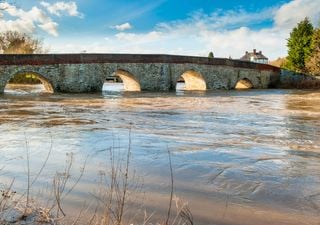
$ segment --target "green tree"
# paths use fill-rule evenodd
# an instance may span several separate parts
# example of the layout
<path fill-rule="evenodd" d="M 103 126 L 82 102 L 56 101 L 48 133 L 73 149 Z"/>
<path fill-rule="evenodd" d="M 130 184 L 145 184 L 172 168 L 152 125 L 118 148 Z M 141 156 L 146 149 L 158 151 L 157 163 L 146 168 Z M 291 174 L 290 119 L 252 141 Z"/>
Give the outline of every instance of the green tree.
<path fill-rule="evenodd" d="M 24 33 L 20 33 L 16 31 L 8 31 L 6 32 L 0 33 L 0 51 L 4 54 L 24 54 L 43 53 L 44 51 L 42 46 L 42 42 L 38 39 L 34 38 L 29 35 Z"/>
<path fill-rule="evenodd" d="M 287 42 L 288 52 L 287 62 L 285 66 L 288 69 L 299 72 L 306 72 L 306 68 L 305 64 L 306 60 L 311 54 L 311 45 L 312 37 L 314 29 L 312 24 L 311 23 L 308 18 L 305 18 L 304 20 L 298 23 L 298 25 L 294 28 L 290 34 L 290 37 Z"/>
<path fill-rule="evenodd" d="M 211 52 L 208 54 L 208 58 L 214 58 L 214 56 L 213 52 Z"/>
<path fill-rule="evenodd" d="M 320 28 L 319 28 L 315 30 L 313 34 L 311 46 L 312 50 L 311 56 L 307 59 L 306 64 L 307 70 L 310 74 L 315 75 L 320 75 Z"/>

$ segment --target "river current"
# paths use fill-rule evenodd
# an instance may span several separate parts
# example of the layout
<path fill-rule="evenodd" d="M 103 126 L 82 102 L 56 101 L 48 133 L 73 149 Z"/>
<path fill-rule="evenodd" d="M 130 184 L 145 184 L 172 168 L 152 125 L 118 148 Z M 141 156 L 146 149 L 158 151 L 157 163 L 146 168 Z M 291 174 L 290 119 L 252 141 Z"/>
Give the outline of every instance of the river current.
<path fill-rule="evenodd" d="M 159 218 L 166 214 L 171 188 L 170 167 L 168 151 L 170 153 L 174 184 L 174 199 L 182 199 L 188 203 L 196 224 L 297 224 L 320 224 L 320 90 L 256 90 L 189 92 L 180 90 L 176 92 L 138 92 L 132 93 L 117 91 L 117 84 L 110 84 L 107 91 L 96 94 L 59 94 L 27 93 L 29 89 L 9 90 L 0 97 L 0 187 L 8 186 L 14 177 L 13 190 L 22 193 L 26 186 L 28 152 L 32 179 L 36 177 L 47 156 L 48 162 L 32 187 L 33 195 L 43 196 L 52 183 L 52 177 L 59 171 L 63 171 L 68 157 L 73 156 L 70 182 L 74 182 L 84 166 L 84 173 L 78 184 L 66 199 L 65 207 L 72 211 L 81 208 L 84 202 L 89 204 L 96 192 L 99 175 L 108 166 L 110 149 L 121 155 L 130 147 L 130 175 L 135 174 L 139 188 L 138 199 L 142 202 L 142 207 Z"/>

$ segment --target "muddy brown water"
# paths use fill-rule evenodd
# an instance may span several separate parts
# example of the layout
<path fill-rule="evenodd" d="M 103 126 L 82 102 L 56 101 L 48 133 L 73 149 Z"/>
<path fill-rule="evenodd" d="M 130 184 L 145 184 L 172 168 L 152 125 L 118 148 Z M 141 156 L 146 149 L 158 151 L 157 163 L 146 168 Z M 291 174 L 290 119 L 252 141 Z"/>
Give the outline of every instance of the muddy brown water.
<path fill-rule="evenodd" d="M 140 185 L 136 199 L 143 202 L 143 208 L 155 213 L 155 218 L 162 218 L 166 213 L 170 191 L 170 173 L 168 155 L 169 149 L 172 159 L 175 195 L 189 204 L 196 224 L 320 224 L 320 90 L 255 90 L 188 92 L 182 91 L 163 93 L 140 92 L 130 93 L 119 91 L 119 84 L 109 84 L 103 93 L 93 94 L 49 94 L 41 93 L 41 86 L 34 89 L 23 87 L 7 88 L 5 94 L 0 96 L 0 188 L 6 187 L 14 177 L 13 189 L 21 193 L 25 191 L 27 170 L 26 149 L 30 152 L 31 177 L 35 178 L 51 148 L 48 162 L 32 188 L 33 194 L 41 199 L 46 196 L 55 174 L 64 170 L 68 156 L 73 155 L 70 183 L 75 181 L 87 158 L 84 175 L 74 190 L 65 200 L 64 206 L 67 210 L 76 211 L 86 202 L 93 203 L 99 180 L 99 174 L 108 167 L 110 148 L 123 155 L 130 145 L 131 151 L 130 174 L 135 174 Z"/>

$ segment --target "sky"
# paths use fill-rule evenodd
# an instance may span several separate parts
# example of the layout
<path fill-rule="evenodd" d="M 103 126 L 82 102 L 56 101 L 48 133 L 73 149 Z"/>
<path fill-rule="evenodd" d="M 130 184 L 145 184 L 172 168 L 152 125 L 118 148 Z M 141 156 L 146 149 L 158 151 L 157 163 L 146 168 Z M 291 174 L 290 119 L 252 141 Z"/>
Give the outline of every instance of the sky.
<path fill-rule="evenodd" d="M 320 25 L 320 0 L 167 0 L 75 0 L 71 1 L 61 0 L 18 0 L 12 1 L 0 0 L 0 32 L 11 30 L 27 33 L 42 40 L 45 47 L 51 53 L 130 53 L 153 54 L 165 54 L 207 56 L 211 50 L 216 57 L 231 57 L 235 59 L 240 58 L 245 52 L 255 50 L 260 51 L 271 60 L 287 55 L 286 43 L 292 28 L 307 16 L 316 28 Z"/>

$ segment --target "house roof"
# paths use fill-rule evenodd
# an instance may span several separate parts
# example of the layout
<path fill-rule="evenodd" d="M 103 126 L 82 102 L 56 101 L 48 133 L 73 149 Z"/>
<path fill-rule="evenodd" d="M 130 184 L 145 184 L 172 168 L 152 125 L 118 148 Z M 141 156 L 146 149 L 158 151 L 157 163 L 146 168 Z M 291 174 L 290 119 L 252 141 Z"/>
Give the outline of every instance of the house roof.
<path fill-rule="evenodd" d="M 263 55 L 261 51 L 257 52 L 255 48 L 253 51 L 254 52 L 246 52 L 245 55 L 240 58 L 240 60 L 249 61 L 251 61 L 252 57 L 256 60 L 263 59 L 268 60 L 268 58 L 267 57 Z"/>

